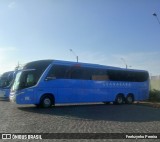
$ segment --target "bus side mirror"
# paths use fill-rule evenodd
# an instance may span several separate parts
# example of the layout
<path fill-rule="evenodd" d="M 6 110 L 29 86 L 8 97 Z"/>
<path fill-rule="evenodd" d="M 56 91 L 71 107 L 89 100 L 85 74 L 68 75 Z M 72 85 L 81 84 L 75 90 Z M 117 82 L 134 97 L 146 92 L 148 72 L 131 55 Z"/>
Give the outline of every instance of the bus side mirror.
<path fill-rule="evenodd" d="M 54 77 L 46 77 L 45 81 L 55 80 L 56 79 L 55 75 Z"/>

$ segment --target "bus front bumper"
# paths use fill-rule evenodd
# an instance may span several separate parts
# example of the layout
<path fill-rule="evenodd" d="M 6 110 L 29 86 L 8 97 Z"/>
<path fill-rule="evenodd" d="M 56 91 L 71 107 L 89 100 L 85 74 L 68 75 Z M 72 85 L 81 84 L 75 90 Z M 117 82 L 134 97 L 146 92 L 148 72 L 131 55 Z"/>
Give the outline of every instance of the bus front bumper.
<path fill-rule="evenodd" d="M 15 102 L 16 100 L 16 99 L 15 95 L 12 95 L 12 93 L 9 97 L 10 102 Z"/>
<path fill-rule="evenodd" d="M 0 90 L 0 100 L 9 100 L 9 97 L 6 96 L 6 92 L 4 90 Z"/>

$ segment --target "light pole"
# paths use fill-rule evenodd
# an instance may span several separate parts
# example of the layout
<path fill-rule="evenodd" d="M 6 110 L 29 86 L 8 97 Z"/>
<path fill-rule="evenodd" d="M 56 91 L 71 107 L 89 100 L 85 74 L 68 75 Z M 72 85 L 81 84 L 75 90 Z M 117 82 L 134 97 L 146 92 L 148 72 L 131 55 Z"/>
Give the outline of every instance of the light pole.
<path fill-rule="evenodd" d="M 24 65 L 19 63 L 19 61 L 15 68 L 15 71 L 22 69 L 22 68 Z"/>
<path fill-rule="evenodd" d="M 153 13 L 153 16 L 155 16 L 159 24 L 160 24 L 160 21 L 156 13 Z"/>
<path fill-rule="evenodd" d="M 121 58 L 121 59 L 125 65 L 126 69 L 128 68 L 128 64 L 127 66 L 126 62 L 124 58 Z"/>
<path fill-rule="evenodd" d="M 72 52 L 75 57 L 76 55 L 76 59 L 78 63 L 78 57 L 76 53 L 71 49 L 70 50 L 69 48 L 70 52 Z"/>
<path fill-rule="evenodd" d="M 19 70 L 20 66 L 19 61 L 17 65 L 15 68 L 16 71 Z"/>

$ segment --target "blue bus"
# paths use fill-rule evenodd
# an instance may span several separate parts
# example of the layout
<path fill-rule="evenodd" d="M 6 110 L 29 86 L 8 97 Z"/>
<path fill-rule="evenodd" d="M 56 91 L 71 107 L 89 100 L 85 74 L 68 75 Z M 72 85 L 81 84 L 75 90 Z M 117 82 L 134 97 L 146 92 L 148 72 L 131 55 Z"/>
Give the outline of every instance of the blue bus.
<path fill-rule="evenodd" d="M 3 73 L 0 77 L 0 99 L 3 100 L 8 100 L 9 98 L 10 90 L 13 83 L 13 81 L 15 77 L 16 72 L 14 71 L 10 71 Z"/>
<path fill-rule="evenodd" d="M 80 63 L 67 61 L 53 60 L 41 60 L 37 61 L 34 61 L 26 64 L 23 69 L 17 73 L 14 83 L 11 89 L 10 100 L 19 104 L 34 104 L 38 106 L 46 107 L 46 108 L 56 104 L 73 103 L 80 103 L 103 102 L 105 103 L 112 102 L 119 104 L 125 103 L 130 104 L 135 101 L 139 101 L 148 99 L 149 93 L 149 76 L 147 71 L 142 70 L 124 69 L 116 67 L 100 65 L 96 64 Z"/>

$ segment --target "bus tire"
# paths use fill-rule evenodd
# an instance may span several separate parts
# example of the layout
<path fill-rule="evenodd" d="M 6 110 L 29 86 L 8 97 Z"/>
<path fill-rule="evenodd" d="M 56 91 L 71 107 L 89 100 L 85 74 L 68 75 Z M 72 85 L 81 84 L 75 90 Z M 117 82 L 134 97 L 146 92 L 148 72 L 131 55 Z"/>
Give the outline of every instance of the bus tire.
<path fill-rule="evenodd" d="M 40 105 L 40 106 L 44 108 L 48 108 L 52 106 L 53 104 L 53 97 L 50 95 L 45 95 L 41 98 Z"/>
<path fill-rule="evenodd" d="M 115 103 L 115 104 L 119 104 L 117 105 L 123 104 L 124 100 L 124 95 L 123 94 L 119 94 L 116 96 Z"/>
<path fill-rule="evenodd" d="M 134 101 L 134 95 L 132 94 L 128 94 L 126 98 L 125 99 L 126 104 L 132 104 Z"/>

